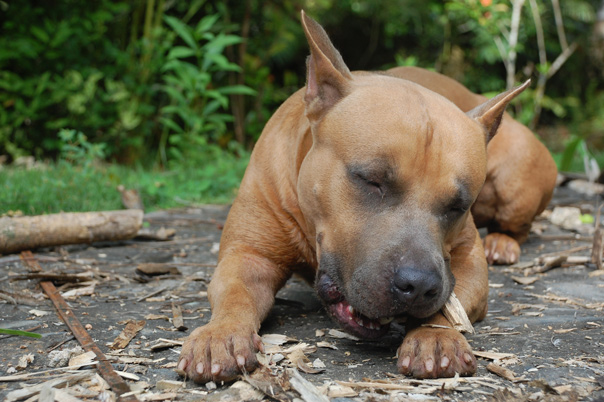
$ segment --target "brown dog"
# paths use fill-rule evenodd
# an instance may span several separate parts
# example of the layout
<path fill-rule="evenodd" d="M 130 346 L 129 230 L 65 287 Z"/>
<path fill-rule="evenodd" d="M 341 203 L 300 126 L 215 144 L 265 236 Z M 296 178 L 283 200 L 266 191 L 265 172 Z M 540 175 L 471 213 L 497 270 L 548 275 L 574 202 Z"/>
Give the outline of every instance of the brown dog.
<path fill-rule="evenodd" d="M 254 353 L 263 348 L 257 331 L 273 305 L 275 294 L 293 273 L 312 281 L 329 314 L 345 329 L 358 337 L 373 338 L 383 335 L 394 318 L 407 317 L 407 334 L 398 352 L 398 371 L 421 378 L 473 374 L 477 366 L 466 339 L 454 329 L 419 326 L 423 323 L 451 326 L 439 311 L 454 289 L 472 322 L 483 318 L 487 310 L 487 263 L 483 246 L 470 213 L 471 206 L 479 221 L 507 234 L 491 233 L 487 241 L 490 259 L 509 262 L 518 258 L 518 243 L 526 238 L 532 218 L 541 211 L 551 196 L 556 170 L 548 153 L 525 128 L 503 114 L 507 103 L 526 88 L 529 82 L 487 101 L 444 76 L 417 69 L 396 69 L 380 74 L 361 72 L 351 73 L 319 24 L 302 13 L 303 26 L 311 49 L 306 87 L 289 98 L 268 122 L 258 142 L 224 229 L 218 265 L 208 291 L 213 313 L 210 323 L 193 331 L 184 344 L 178 368 L 195 381 L 230 380 L 243 370 L 252 371 L 258 364 Z M 502 132 L 489 143 L 487 169 L 487 145 L 503 119 Z"/>

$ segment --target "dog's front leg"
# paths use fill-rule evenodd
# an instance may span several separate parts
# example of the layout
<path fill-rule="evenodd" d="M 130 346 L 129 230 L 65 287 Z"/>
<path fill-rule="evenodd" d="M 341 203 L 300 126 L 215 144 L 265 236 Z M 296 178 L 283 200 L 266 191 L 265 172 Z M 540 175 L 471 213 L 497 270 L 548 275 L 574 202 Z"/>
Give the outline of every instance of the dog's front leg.
<path fill-rule="evenodd" d="M 220 261 L 208 289 L 208 295 L 212 309 L 212 318 L 208 324 L 193 331 L 184 342 L 178 367 L 189 378 L 201 383 L 212 381 L 230 381 L 243 371 L 251 371 L 258 365 L 255 353 L 263 347 L 258 332 L 262 321 L 268 314 L 274 302 L 274 296 L 289 276 L 283 269 L 279 269 L 273 262 L 255 253 L 249 247 L 235 246 L 220 253 L 225 255 Z"/>
<path fill-rule="evenodd" d="M 397 353 L 398 357 L 398 368 L 401 373 L 419 378 L 453 377 L 457 372 L 461 375 L 473 375 L 476 370 L 476 361 L 471 348 L 464 336 L 452 327 L 448 320 L 439 312 L 428 319 L 411 325 L 404 340 Z M 471 322 L 483 319 L 487 311 L 488 285 L 488 272 L 482 242 L 472 222 L 460 237 L 463 243 L 451 251 L 451 269 L 456 281 L 454 291 L 464 308 Z"/>

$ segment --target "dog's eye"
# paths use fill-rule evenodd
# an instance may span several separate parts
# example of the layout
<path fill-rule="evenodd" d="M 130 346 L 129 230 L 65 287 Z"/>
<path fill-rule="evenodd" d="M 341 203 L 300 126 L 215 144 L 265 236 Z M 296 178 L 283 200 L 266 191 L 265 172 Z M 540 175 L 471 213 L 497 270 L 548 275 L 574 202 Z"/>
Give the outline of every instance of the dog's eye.
<path fill-rule="evenodd" d="M 355 177 L 357 182 L 362 186 L 363 190 L 367 191 L 370 194 L 375 194 L 383 197 L 384 193 L 384 189 L 383 185 L 379 182 L 375 180 L 368 178 L 360 173 L 355 173 L 354 177 Z"/>
<path fill-rule="evenodd" d="M 468 206 L 462 203 L 453 203 L 445 213 L 446 218 L 458 218 L 467 212 L 469 208 Z"/>

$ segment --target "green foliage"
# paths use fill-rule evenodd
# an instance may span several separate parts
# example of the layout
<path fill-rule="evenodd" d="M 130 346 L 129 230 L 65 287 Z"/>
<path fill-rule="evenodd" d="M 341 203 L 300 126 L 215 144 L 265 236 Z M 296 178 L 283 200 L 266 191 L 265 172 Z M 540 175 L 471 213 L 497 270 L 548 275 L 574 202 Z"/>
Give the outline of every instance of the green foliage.
<path fill-rule="evenodd" d="M 511 2 L 490 0 L 401 0 L 383 1 L 361 0 L 290 0 L 279 2 L 216 0 L 171 1 L 161 0 L 116 0 L 45 2 L 22 0 L 4 4 L 0 41 L 0 155 L 8 155 L 9 161 L 27 155 L 59 161 L 55 168 L 63 168 L 69 161 L 81 174 L 99 171 L 99 160 L 112 161 L 153 171 L 157 169 L 200 171 L 196 178 L 206 190 L 200 197 L 210 197 L 214 190 L 222 187 L 231 197 L 232 183 L 241 173 L 230 174 L 227 166 L 244 163 L 251 148 L 274 110 L 305 82 L 305 63 L 309 51 L 299 21 L 299 9 L 304 9 L 323 24 L 351 69 L 379 69 L 396 65 L 415 65 L 441 72 L 460 80 L 476 93 L 499 93 L 506 85 L 506 71 L 501 57 L 511 49 L 504 39 L 498 46 L 496 38 L 505 38 L 510 29 Z M 599 0 L 560 0 L 567 42 L 581 45 L 558 73 L 552 77 L 538 105 L 543 108 L 541 126 L 563 124 L 571 130 L 566 152 L 578 149 L 573 144 L 583 141 L 596 156 L 603 145 L 604 110 L 603 55 L 598 56 L 598 45 L 591 42 Z M 540 61 L 536 39 L 537 28 L 526 0 L 517 39 L 516 82 L 548 72 L 561 49 L 551 1 L 535 0 L 543 26 L 547 62 Z M 535 85 L 512 106 L 516 116 L 525 123 L 533 122 L 538 92 Z M 148 195 L 158 194 L 157 201 L 173 198 L 166 186 L 157 188 L 147 186 Z M 578 151 L 563 160 L 580 160 Z M 224 184 L 216 177 L 226 175 Z"/>
<path fill-rule="evenodd" d="M 223 32 L 224 27 L 217 23 L 222 16 L 210 5 L 205 6 L 203 1 L 193 2 L 187 7 L 151 1 L 131 2 L 104 0 L 91 3 L 62 3 L 56 7 L 27 0 L 8 6 L 0 43 L 0 129 L 0 154 L 6 153 L 13 159 L 23 155 L 33 154 L 38 157 L 60 155 L 64 140 L 56 135 L 62 129 L 72 129 L 86 134 L 91 144 L 102 144 L 106 157 L 128 163 L 141 160 L 149 165 L 159 148 L 165 165 L 169 156 L 183 158 L 182 151 L 191 149 L 190 144 L 212 144 L 222 139 L 232 118 L 227 112 L 230 94 L 254 95 L 254 91 L 243 85 L 227 85 L 225 73 L 238 70 L 239 66 L 228 61 L 224 54 L 226 48 L 240 42 L 240 36 Z M 199 22 L 189 25 L 179 20 L 183 17 L 197 18 Z M 174 148 L 170 155 L 165 151 Z"/>
<path fill-rule="evenodd" d="M 65 129 L 61 129 L 58 134 L 58 136 L 61 142 L 60 151 L 60 159 L 77 165 L 89 165 L 94 162 L 97 162 L 104 159 L 105 154 L 104 150 L 107 145 L 103 143 L 99 144 L 91 144 L 83 133 L 75 130 Z"/>
<path fill-rule="evenodd" d="M 170 155 L 180 163 L 186 160 L 199 160 L 196 156 L 202 150 L 209 147 L 212 153 L 210 140 L 217 141 L 227 130 L 227 123 L 232 121 L 232 116 L 226 112 L 229 102 L 228 94 L 256 95 L 255 91 L 244 85 L 231 85 L 215 87 L 213 83 L 214 74 L 240 70 L 239 65 L 229 62 L 224 55 L 225 48 L 241 42 L 241 37 L 234 35 L 228 35 L 223 33 L 215 34 L 211 31 L 220 15 L 210 15 L 201 19 L 196 26 L 187 26 L 175 17 L 164 16 L 166 22 L 184 43 L 186 46 L 175 46 L 169 52 L 166 60 L 161 69 L 164 83 L 161 88 L 168 96 L 170 103 L 162 108 L 160 120 L 164 126 L 162 137 L 159 148 L 163 163 L 167 164 L 166 147 L 171 144 Z"/>

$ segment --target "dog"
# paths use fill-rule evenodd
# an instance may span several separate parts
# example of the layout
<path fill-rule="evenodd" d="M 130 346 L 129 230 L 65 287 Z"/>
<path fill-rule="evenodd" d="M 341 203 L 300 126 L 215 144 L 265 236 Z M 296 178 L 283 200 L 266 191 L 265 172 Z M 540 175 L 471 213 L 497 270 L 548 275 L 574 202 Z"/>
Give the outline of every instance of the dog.
<path fill-rule="evenodd" d="M 302 12 L 302 24 L 310 47 L 306 86 L 290 97 L 270 119 L 256 145 L 222 234 L 219 262 L 207 292 L 213 312 L 208 324 L 193 331 L 184 343 L 176 371 L 197 382 L 228 381 L 257 367 L 256 352 L 264 350 L 257 330 L 273 306 L 275 294 L 294 273 L 313 283 L 327 313 L 348 332 L 361 338 L 378 338 L 387 332 L 391 320 L 406 318 L 406 336 L 397 352 L 399 372 L 419 379 L 475 374 L 476 360 L 465 337 L 453 328 L 440 311 L 454 289 L 471 322 L 483 319 L 487 312 L 488 280 L 486 263 L 514 263 L 519 255 L 519 244 L 527 238 L 532 219 L 543 210 L 551 197 L 557 172 L 550 154 L 528 129 L 504 113 L 507 104 L 529 85 L 528 81 L 489 100 L 475 94 L 449 78 L 417 68 L 397 68 L 380 73 L 351 72 L 321 26 Z M 489 228 L 484 245 L 473 221 Z"/>

